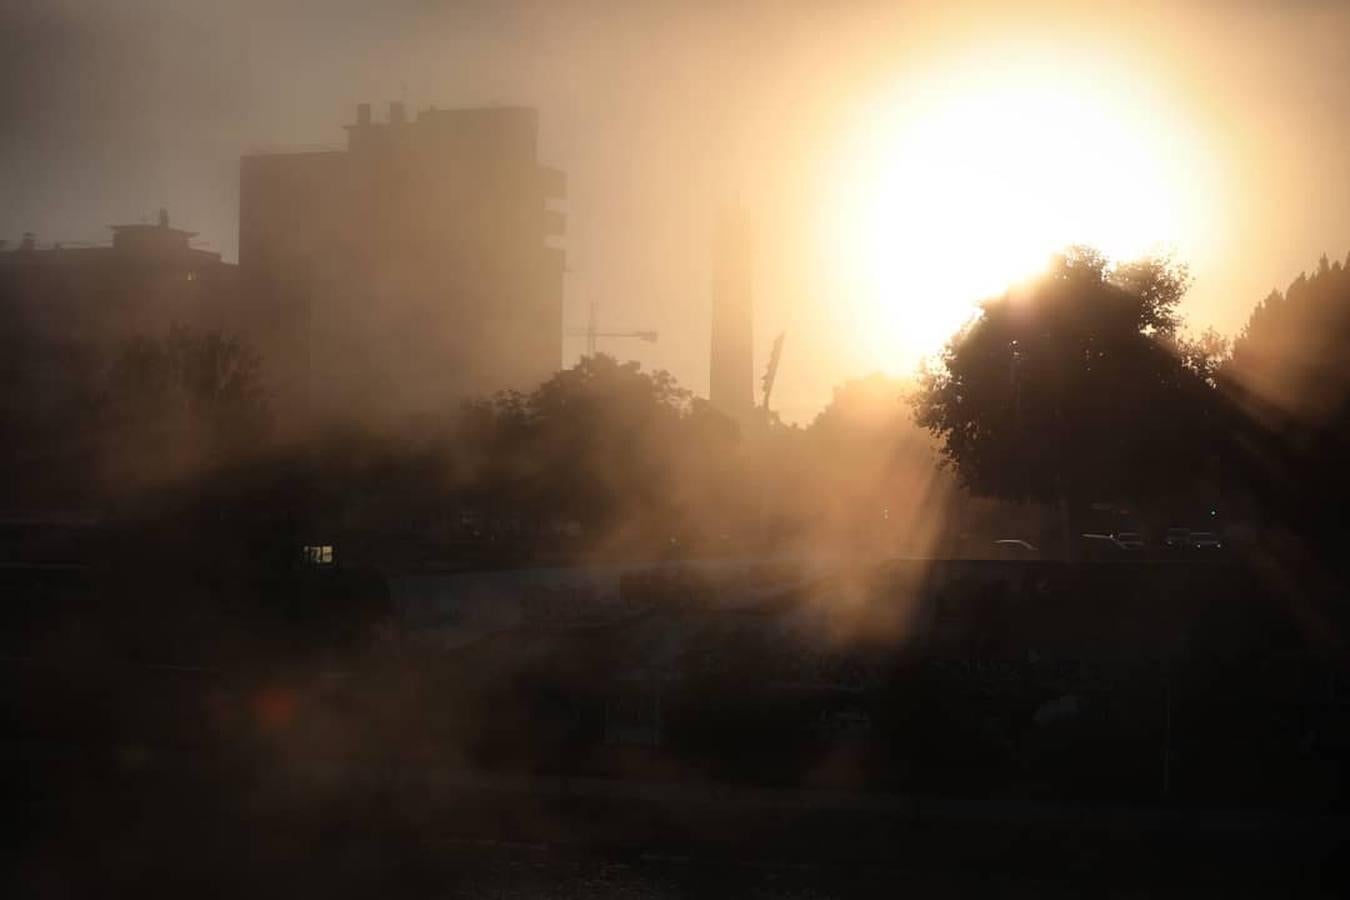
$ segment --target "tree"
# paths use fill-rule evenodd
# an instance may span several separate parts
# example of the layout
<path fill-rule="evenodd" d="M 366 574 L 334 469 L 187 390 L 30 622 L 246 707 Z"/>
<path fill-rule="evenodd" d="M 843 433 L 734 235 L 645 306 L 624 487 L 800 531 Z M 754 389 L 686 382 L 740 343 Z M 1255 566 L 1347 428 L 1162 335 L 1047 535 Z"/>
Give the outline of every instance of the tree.
<path fill-rule="evenodd" d="M 939 439 L 943 458 L 974 493 L 1007 499 L 1060 503 L 1067 519 L 1072 510 L 1096 499 L 1141 499 L 1165 492 L 1213 463 L 1216 409 L 1206 378 L 1178 352 L 1176 307 L 1190 281 L 1184 269 L 1165 259 L 1150 259 L 1111 267 L 1097 252 L 1079 248 L 1059 256 L 1037 280 L 982 304 L 982 315 L 951 339 L 939 368 L 925 373 L 915 399 L 917 420 Z"/>
<path fill-rule="evenodd" d="M 934 505 L 945 499 L 949 480 L 938 471 L 936 447 L 931 436 L 914 422 L 913 411 L 907 399 L 915 387 L 910 381 L 875 373 L 847 381 L 834 388 L 832 399 L 801 435 L 796 481 L 800 487 L 793 492 L 801 502 L 795 513 L 799 520 L 813 524 L 808 534 L 815 546 L 852 551 L 868 549 L 886 553 L 927 553 L 933 533 L 925 524 L 934 520 Z"/>
<path fill-rule="evenodd" d="M 1350 396 L 1350 367 L 1344 364 L 1345 349 L 1350 339 L 1350 263 L 1330 263 L 1323 254 L 1313 275 L 1300 274 L 1283 293 L 1274 290 L 1255 308 L 1243 331 L 1234 342 L 1231 361 L 1225 372 L 1252 401 L 1267 406 L 1271 414 L 1288 417 L 1302 424 L 1326 423 L 1344 409 Z"/>
<path fill-rule="evenodd" d="M 584 529 L 590 543 L 650 541 L 677 533 L 698 508 L 694 500 L 719 459 L 739 440 L 734 425 L 684 389 L 665 371 L 644 373 L 636 362 L 621 363 L 605 354 L 584 357 L 575 367 L 558 373 L 530 393 L 504 392 L 491 400 L 470 405 L 461 421 L 465 466 L 460 476 L 472 505 L 500 514 L 505 508 L 537 525 L 572 522 Z"/>
<path fill-rule="evenodd" d="M 1343 557 L 1346 500 L 1350 498 L 1350 479 L 1344 463 L 1350 444 L 1350 366 L 1345 363 L 1345 349 L 1350 343 L 1350 263 L 1331 262 L 1323 254 L 1315 272 L 1298 276 L 1283 293 L 1274 290 L 1256 306 L 1219 372 L 1222 387 L 1241 415 L 1239 485 L 1269 517 L 1300 536 L 1305 546 L 1333 559 Z"/>
<path fill-rule="evenodd" d="M 205 467 L 236 461 L 251 452 L 264 437 L 269 425 L 267 397 L 261 385 L 259 357 L 238 339 L 215 333 L 201 334 L 174 326 L 164 337 L 137 337 L 126 342 L 117 353 L 107 374 L 103 403 L 112 479 L 121 487 L 197 474 Z"/>
<path fill-rule="evenodd" d="M 12 508 L 78 508 L 93 501 L 97 490 L 96 465 L 101 448 L 98 424 L 100 378 L 104 367 L 96 348 L 75 339 L 43 340 L 29 335 L 7 334 L 0 338 L 0 493 Z"/>

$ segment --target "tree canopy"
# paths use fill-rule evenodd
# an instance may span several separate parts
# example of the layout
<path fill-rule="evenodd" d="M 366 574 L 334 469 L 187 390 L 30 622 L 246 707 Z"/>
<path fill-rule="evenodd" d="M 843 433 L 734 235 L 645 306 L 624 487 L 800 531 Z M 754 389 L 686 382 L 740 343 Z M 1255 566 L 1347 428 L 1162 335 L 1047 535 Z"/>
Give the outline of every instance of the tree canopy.
<path fill-rule="evenodd" d="M 694 507 L 682 493 L 687 485 L 705 485 L 716 476 L 717 463 L 732 453 L 740 437 L 736 425 L 695 398 L 666 371 L 643 372 L 636 362 L 621 363 L 605 354 L 584 357 L 575 367 L 559 372 L 529 393 L 509 391 L 467 407 L 461 431 L 468 461 L 459 479 L 480 506 L 498 511 L 506 507 L 533 521 L 570 522 L 595 534 L 624 530 L 675 533 Z M 701 478 L 692 477 L 691 470 L 700 470 Z"/>
<path fill-rule="evenodd" d="M 1345 351 L 1350 335 L 1350 263 L 1330 262 L 1324 253 L 1312 275 L 1302 274 L 1283 292 L 1273 291 L 1255 307 L 1242 333 L 1236 338 L 1227 372 L 1253 399 L 1295 419 L 1309 424 L 1342 415 L 1350 396 L 1350 368 L 1344 364 Z"/>
<path fill-rule="evenodd" d="M 255 352 L 235 337 L 174 328 L 162 337 L 143 336 L 126 341 L 117 351 L 105 378 L 102 406 L 111 479 L 117 482 L 159 481 L 195 474 L 203 467 L 236 461 L 251 452 L 267 431 L 269 423 L 268 404 L 260 376 L 260 361 Z"/>
<path fill-rule="evenodd" d="M 1041 276 L 982 305 L 982 314 L 950 341 L 939 366 L 925 373 L 915 399 L 917 420 L 939 438 L 943 460 L 954 466 L 962 482 L 977 494 L 1019 500 L 1085 502 L 1096 499 L 1141 498 L 1156 495 L 1195 477 L 1214 452 L 1215 411 L 1204 366 L 1209 346 L 1179 338 L 1177 306 L 1190 282 L 1186 270 L 1161 257 L 1112 266 L 1097 252 L 1079 247 L 1056 258 Z"/>
<path fill-rule="evenodd" d="M 1350 369 L 1344 361 L 1350 333 L 1350 263 L 1331 262 L 1323 255 L 1315 272 L 1297 277 L 1284 292 L 1274 291 L 1258 304 L 1220 371 L 1223 386 L 1243 415 L 1240 449 L 1244 490 L 1268 518 L 1274 519 L 1337 556 L 1343 555 L 1344 505 L 1350 494 L 1350 480 L 1344 462 L 1350 443 Z"/>

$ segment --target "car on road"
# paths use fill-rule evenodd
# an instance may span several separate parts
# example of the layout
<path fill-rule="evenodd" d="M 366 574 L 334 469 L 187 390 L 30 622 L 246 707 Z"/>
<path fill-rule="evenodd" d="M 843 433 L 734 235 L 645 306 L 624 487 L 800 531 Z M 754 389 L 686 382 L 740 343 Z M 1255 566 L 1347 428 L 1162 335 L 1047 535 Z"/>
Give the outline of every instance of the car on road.
<path fill-rule="evenodd" d="M 1082 533 L 1079 539 L 1079 547 L 1082 557 L 1089 560 L 1117 559 L 1121 556 L 1123 551 L 1115 541 L 1112 535 L 1104 533 Z"/>
<path fill-rule="evenodd" d="M 1213 532 L 1203 531 L 1193 531 L 1190 535 L 1190 541 L 1189 545 L 1192 549 L 1205 551 L 1222 549 L 1223 545 L 1217 534 Z"/>
<path fill-rule="evenodd" d="M 1027 541 L 1020 539 L 1000 539 L 994 541 L 995 557 L 1001 559 L 1028 559 L 1039 558 L 1040 552 L 1036 546 Z"/>
<path fill-rule="evenodd" d="M 1170 549 L 1178 550 L 1190 548 L 1192 530 L 1188 528 L 1172 527 L 1165 532 L 1164 541 L 1164 546 Z"/>
<path fill-rule="evenodd" d="M 1140 532 L 1088 532 L 1080 535 L 1079 544 L 1081 554 L 1087 559 L 1118 559 L 1138 556 L 1146 545 Z"/>
<path fill-rule="evenodd" d="M 1145 547 L 1145 542 L 1141 533 L 1133 531 L 1124 531 L 1113 534 L 1112 538 L 1118 547 L 1123 550 L 1132 551 L 1141 550 Z"/>

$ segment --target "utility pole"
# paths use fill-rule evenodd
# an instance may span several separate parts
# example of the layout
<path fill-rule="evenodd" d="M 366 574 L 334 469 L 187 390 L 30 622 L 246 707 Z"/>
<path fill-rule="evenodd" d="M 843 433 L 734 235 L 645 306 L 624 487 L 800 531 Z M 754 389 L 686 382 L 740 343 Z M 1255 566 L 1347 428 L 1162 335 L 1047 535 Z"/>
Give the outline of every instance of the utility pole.
<path fill-rule="evenodd" d="M 640 330 L 624 332 L 604 332 L 598 330 L 597 321 L 597 305 L 593 300 L 589 306 L 588 324 L 585 330 L 568 332 L 566 337 L 584 337 L 586 341 L 586 356 L 594 356 L 597 351 L 597 343 L 599 338 L 608 338 L 635 339 L 650 343 L 657 343 L 660 334 L 654 330 Z"/>

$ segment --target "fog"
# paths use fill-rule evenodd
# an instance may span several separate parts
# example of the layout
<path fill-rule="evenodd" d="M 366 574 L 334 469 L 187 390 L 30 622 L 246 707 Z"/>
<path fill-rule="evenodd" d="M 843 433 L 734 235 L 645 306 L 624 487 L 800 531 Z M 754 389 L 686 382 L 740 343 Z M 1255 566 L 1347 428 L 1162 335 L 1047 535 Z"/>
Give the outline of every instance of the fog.
<path fill-rule="evenodd" d="M 0 741 L 22 841 L 7 855 L 28 897 L 151 889 L 165 878 L 265 897 L 305 884 L 388 895 L 411 883 L 460 896 L 872 896 L 958 881 L 958 891 L 1180 896 L 1231 886 L 1282 897 L 1345 884 L 1350 774 L 1348 503 L 1350 499 L 1350 178 L 1350 7 L 1327 3 L 1074 3 L 576 2 L 0 0 Z"/>
<path fill-rule="evenodd" d="M 406 98 L 410 109 L 503 103 L 537 106 L 541 112 L 541 159 L 568 172 L 566 321 L 582 328 L 590 301 L 610 327 L 659 329 L 660 344 L 616 347 L 616 352 L 671 371 L 691 389 L 705 391 L 710 244 L 718 208 L 736 196 L 756 214 L 761 252 L 756 278 L 757 356 L 762 366 L 769 336 L 786 327 L 795 333 L 778 389 L 784 416 L 803 422 L 819 411 L 837 382 L 881 364 L 900 372 L 937 347 L 908 348 L 903 362 L 870 359 L 858 365 L 871 299 L 851 297 L 819 249 L 819 223 L 828 217 L 841 149 L 855 109 L 899 81 L 922 78 L 946 57 L 1029 40 L 1054 57 L 1066 48 L 1117 60 L 1144 81 L 1168 81 L 1175 104 L 1208 135 L 1223 206 L 1215 211 L 1186 312 L 1195 324 L 1235 334 L 1255 299 L 1308 266 L 1308 253 L 1350 245 L 1349 189 L 1334 174 L 1345 143 L 1350 73 L 1339 41 L 1348 13 L 1336 4 L 1145 6 L 1088 12 L 1060 5 L 892 4 L 649 4 L 619 9 L 600 3 L 243 3 L 10 3 L 1 11 L 0 158 L 8 188 L 0 229 L 11 241 L 30 229 L 42 240 L 103 240 L 105 224 L 143 219 L 161 206 L 230 260 L 236 256 L 238 157 L 259 147 L 340 144 L 357 102 Z M 574 339 L 564 348 L 569 360 L 584 349 Z"/>

